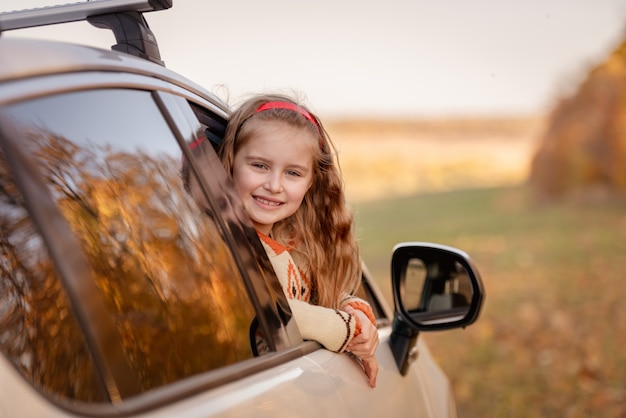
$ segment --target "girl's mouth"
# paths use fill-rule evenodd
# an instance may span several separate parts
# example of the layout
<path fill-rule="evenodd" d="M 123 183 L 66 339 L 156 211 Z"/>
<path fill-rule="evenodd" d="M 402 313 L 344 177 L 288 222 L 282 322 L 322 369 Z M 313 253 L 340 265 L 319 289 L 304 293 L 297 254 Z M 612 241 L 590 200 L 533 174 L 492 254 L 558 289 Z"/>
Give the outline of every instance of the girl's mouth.
<path fill-rule="evenodd" d="M 275 207 L 282 205 L 282 202 L 275 201 L 273 200 L 269 200 L 265 198 L 257 196 L 253 196 L 253 199 L 258 202 L 264 205 L 271 206 L 277 206 Z"/>

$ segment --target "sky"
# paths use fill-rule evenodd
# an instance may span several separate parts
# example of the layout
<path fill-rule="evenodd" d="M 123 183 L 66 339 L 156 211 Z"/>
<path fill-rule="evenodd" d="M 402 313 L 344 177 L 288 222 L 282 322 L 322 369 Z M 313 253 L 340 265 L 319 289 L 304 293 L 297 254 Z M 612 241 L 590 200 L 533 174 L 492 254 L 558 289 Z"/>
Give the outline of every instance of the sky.
<path fill-rule="evenodd" d="M 298 95 L 321 117 L 396 117 L 507 116 L 540 114 L 549 110 L 560 96 L 570 94 L 590 69 L 601 62 L 626 38 L 626 0 L 385 0 L 318 0 L 311 2 L 280 0 L 253 1 L 174 0 L 173 9 L 147 13 L 145 17 L 156 36 L 165 65 L 192 80 L 233 104 L 253 93 L 275 91 Z M 84 42 L 108 48 L 115 40 L 110 32 L 79 23 L 12 32 L 2 36 L 44 36 L 48 38 Z M 0 11 L 45 6 L 72 0 L 1 0 Z"/>

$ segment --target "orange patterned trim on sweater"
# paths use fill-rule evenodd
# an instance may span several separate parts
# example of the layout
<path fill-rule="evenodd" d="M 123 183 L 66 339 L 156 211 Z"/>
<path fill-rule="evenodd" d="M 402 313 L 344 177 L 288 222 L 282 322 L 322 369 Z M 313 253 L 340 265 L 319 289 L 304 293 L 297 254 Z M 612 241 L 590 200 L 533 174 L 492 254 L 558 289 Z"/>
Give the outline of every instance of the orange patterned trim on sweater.
<path fill-rule="evenodd" d="M 355 301 L 347 303 L 347 305 L 352 307 L 356 310 L 363 312 L 368 318 L 373 325 L 376 326 L 376 320 L 372 310 L 370 306 L 364 302 Z M 356 317 L 356 322 L 355 337 L 361 333 L 361 324 Z"/>
<path fill-rule="evenodd" d="M 257 234 L 261 240 L 267 244 L 274 251 L 277 256 L 285 251 L 289 252 L 289 247 L 283 245 L 271 238 L 262 233 L 257 230 Z"/>

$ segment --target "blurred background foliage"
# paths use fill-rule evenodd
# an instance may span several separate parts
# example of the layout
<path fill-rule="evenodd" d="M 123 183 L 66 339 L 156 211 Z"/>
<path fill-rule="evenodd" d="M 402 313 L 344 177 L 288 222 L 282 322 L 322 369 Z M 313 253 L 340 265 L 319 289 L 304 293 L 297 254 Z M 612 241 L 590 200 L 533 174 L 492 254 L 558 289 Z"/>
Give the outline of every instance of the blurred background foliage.
<path fill-rule="evenodd" d="M 532 162 L 532 169 L 530 178 L 533 188 L 543 197 L 561 197 L 567 194 L 592 190 L 613 195 L 626 193 L 626 41 L 608 57 L 606 61 L 592 70 L 573 96 L 563 99 L 557 104 L 549 118 L 547 130 L 541 141 L 541 145 Z"/>
<path fill-rule="evenodd" d="M 465 249 L 478 265 L 487 289 L 486 302 L 479 321 L 467 329 L 424 334 L 433 354 L 450 379 L 456 395 L 460 417 L 626 417 L 626 186 L 626 42 L 590 72 L 573 94 L 558 101 L 546 117 L 465 121 L 451 120 L 388 123 L 373 130 L 366 129 L 366 122 L 351 121 L 354 131 L 342 130 L 346 124 L 331 125 L 331 133 L 336 133 L 348 190 L 354 204 L 363 257 L 390 301 L 390 258 L 392 245 L 404 241 L 430 241 Z M 370 184 L 375 193 L 362 193 Z"/>

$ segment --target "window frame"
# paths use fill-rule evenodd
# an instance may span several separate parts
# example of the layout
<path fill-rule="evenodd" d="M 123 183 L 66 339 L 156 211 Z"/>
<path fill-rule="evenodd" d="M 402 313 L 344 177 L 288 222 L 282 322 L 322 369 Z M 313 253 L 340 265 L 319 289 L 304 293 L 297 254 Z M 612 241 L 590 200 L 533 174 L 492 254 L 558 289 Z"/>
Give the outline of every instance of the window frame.
<path fill-rule="evenodd" d="M 269 262 L 261 245 L 246 215 L 240 210 L 231 210 L 225 215 L 222 210 L 215 210 L 228 238 L 227 243 L 250 294 L 257 298 L 253 305 L 265 332 L 274 344 L 275 352 L 186 378 L 146 392 L 141 392 L 129 378 L 132 374 L 129 369 L 111 317 L 107 311 L 74 235 L 51 195 L 36 164 L 20 146 L 20 133 L 13 124 L 2 115 L 3 105 L 59 94 L 97 89 L 120 88 L 150 91 L 163 116 L 203 186 L 210 202 L 217 209 L 216 199 L 225 197 L 233 207 L 237 206 L 237 198 L 233 196 L 225 170 L 217 158 L 209 166 L 214 176 L 203 175 L 199 165 L 190 154 L 186 144 L 193 140 L 182 133 L 189 130 L 180 114 L 181 109 L 175 95 L 221 117 L 225 116 L 224 112 L 210 100 L 164 81 L 136 74 L 87 72 L 73 75 L 64 74 L 19 81 L 0 87 L 0 142 L 7 156 L 13 176 L 24 197 L 31 219 L 40 232 L 54 264 L 59 272 L 59 277 L 94 359 L 94 366 L 108 392 L 111 403 L 88 404 L 51 396 L 32 386 L 53 404 L 73 413 L 108 416 L 133 414 L 154 409 L 227 384 L 298 358 L 321 348 L 316 342 L 303 342 L 294 320 L 289 320 L 291 315 L 286 298 Z M 117 387 L 110 382 L 128 382 L 126 387 Z"/>
<path fill-rule="evenodd" d="M 302 342 L 302 338 L 292 317 L 288 302 L 255 230 L 236 193 L 233 185 L 216 153 L 212 148 L 207 151 L 208 157 L 199 162 L 191 152 L 188 145 L 198 140 L 199 136 L 184 138 L 183 132 L 187 130 L 196 133 L 204 131 L 196 117 L 190 130 L 172 122 L 172 129 L 190 166 L 190 175 L 195 175 L 213 212 L 219 215 L 217 221 L 224 232 L 224 237 L 230 248 L 236 263 L 247 287 L 249 295 L 257 313 L 257 319 L 270 347 L 271 351 L 280 351 Z M 194 112 L 189 103 L 191 97 L 183 97 L 179 100 L 172 96 L 159 92 L 153 92 L 159 107 L 172 118 L 171 110 L 176 106 L 180 112 Z M 194 103 L 198 106 L 196 112 L 202 109 L 211 112 L 201 104 Z"/>

